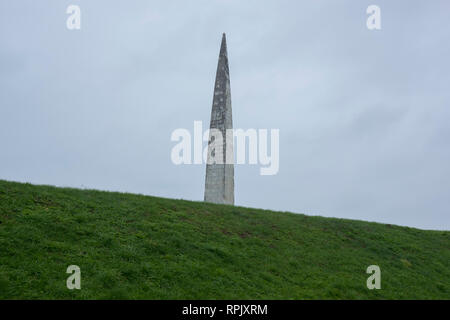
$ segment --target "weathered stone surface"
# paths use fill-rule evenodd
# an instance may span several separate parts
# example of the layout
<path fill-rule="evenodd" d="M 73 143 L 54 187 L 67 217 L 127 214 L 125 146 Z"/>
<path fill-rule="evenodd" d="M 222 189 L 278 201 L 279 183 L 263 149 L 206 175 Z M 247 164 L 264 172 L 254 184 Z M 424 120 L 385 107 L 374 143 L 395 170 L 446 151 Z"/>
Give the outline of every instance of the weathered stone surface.
<path fill-rule="evenodd" d="M 233 129 L 232 120 L 231 95 L 229 69 L 227 51 L 226 38 L 225 34 L 223 34 L 216 76 L 211 116 L 210 129 L 217 129 L 221 131 L 223 138 L 223 159 L 222 163 L 206 164 L 205 194 L 204 199 L 207 202 L 225 204 L 234 204 L 234 167 L 232 154 L 233 150 L 233 139 L 226 139 L 226 129 Z M 228 161 L 226 161 L 227 149 L 229 154 Z M 208 151 L 208 161 L 212 156 Z M 209 144 L 211 144 L 211 135 L 210 133 Z"/>

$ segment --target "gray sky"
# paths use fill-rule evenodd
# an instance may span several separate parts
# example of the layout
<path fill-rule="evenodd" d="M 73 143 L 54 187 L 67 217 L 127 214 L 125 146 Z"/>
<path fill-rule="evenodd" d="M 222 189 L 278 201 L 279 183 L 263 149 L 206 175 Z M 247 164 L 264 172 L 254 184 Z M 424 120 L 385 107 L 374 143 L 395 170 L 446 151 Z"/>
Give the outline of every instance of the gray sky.
<path fill-rule="evenodd" d="M 222 31 L 226 32 L 230 65 L 234 127 L 239 128 L 280 128 L 280 172 L 274 176 L 259 176 L 259 166 L 242 165 L 235 167 L 236 205 L 397 224 L 429 229 L 450 229 L 450 89 L 450 1 L 440 1 L 279 1 L 206 0 L 184 1 L 86 1 L 8 0 L 0 2 L 0 179 L 55 185 L 131 192 L 173 198 L 203 200 L 205 165 L 174 166 L 170 159 L 172 130 L 179 128 L 193 129 L 194 119 L 209 123 L 215 74 Z M 372 4 L 380 5 L 382 30 L 372 32 L 366 28 L 366 7 Z M 66 27 L 66 7 L 75 3 L 81 7 L 81 30 L 69 31 Z"/>

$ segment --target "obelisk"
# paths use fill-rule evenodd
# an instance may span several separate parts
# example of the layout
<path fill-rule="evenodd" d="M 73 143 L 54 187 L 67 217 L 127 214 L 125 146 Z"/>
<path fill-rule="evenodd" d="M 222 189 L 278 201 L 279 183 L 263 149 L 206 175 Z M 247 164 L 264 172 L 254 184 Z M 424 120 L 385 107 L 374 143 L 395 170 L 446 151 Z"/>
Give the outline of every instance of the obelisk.
<path fill-rule="evenodd" d="M 223 161 L 217 161 L 217 155 L 209 148 L 207 159 L 205 185 L 205 190 L 204 201 L 221 204 L 229 204 L 234 205 L 234 173 L 233 138 L 227 138 L 227 129 L 233 129 L 232 116 L 231 97 L 229 69 L 227 52 L 226 37 L 224 32 L 222 39 L 215 81 L 213 101 L 210 124 L 210 134 L 208 144 L 210 147 L 215 137 L 211 133 L 214 128 L 221 132 L 223 139 L 223 143 L 219 143 L 222 153 L 219 160 L 223 158 Z M 212 155 L 216 155 L 216 161 L 211 161 Z"/>

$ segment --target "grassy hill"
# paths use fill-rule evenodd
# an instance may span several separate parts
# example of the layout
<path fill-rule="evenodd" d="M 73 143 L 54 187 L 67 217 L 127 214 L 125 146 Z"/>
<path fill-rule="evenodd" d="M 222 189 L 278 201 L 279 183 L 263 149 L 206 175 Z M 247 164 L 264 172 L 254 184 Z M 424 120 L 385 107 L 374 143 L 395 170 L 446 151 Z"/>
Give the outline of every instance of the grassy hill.
<path fill-rule="evenodd" d="M 425 231 L 411 228 L 358 221 L 317 217 L 288 213 L 128 194 L 40 186 L 0 181 L 0 299 L 218 299 L 436 299 L 450 299 L 450 231 Z M 367 290 L 365 268 L 374 264 L 381 267 L 381 290 Z M 73 264 L 81 267 L 81 290 L 67 290 L 66 285 L 66 268 Z"/>

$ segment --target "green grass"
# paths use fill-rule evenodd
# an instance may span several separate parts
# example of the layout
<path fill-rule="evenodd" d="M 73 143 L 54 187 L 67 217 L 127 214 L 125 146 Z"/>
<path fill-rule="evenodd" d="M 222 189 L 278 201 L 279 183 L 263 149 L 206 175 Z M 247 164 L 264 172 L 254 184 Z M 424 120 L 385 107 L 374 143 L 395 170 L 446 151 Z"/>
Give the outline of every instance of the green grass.
<path fill-rule="evenodd" d="M 0 180 L 0 299 L 450 299 L 450 231 L 425 231 L 412 228 L 350 220 L 316 217 L 290 213 L 159 198 L 139 195 L 30 185 Z M 74 264 L 81 268 L 81 290 L 66 289 L 67 267 Z M 366 268 L 373 264 L 381 267 L 381 290 L 368 290 Z"/>

